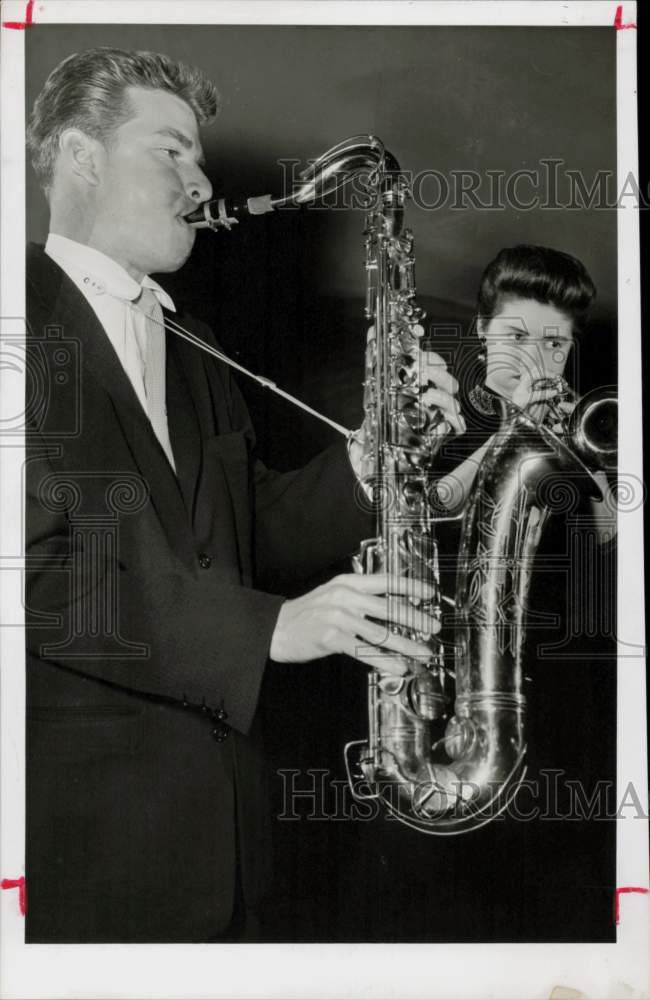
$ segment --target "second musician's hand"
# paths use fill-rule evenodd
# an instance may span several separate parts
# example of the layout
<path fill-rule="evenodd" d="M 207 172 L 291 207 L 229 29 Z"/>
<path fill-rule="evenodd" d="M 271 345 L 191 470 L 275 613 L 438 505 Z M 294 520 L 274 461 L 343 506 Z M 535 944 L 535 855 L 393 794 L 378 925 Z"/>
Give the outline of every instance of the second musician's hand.
<path fill-rule="evenodd" d="M 521 378 L 511 397 L 513 403 L 527 413 L 536 423 L 541 423 L 547 415 L 551 401 L 558 399 L 558 387 L 535 388 L 535 384 L 540 380 L 527 373 L 521 376 Z M 562 411 L 568 415 L 575 406 L 575 401 L 558 400 L 555 405 L 558 410 Z M 560 424 L 552 429 L 560 428 Z"/>

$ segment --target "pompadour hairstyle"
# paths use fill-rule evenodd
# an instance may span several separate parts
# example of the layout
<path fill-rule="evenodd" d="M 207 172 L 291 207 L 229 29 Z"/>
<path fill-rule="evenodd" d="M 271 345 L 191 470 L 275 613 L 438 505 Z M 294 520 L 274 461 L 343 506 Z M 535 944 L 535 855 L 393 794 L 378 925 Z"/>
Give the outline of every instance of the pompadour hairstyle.
<path fill-rule="evenodd" d="M 215 119 L 219 109 L 219 98 L 216 86 L 197 69 L 175 61 L 162 54 L 145 51 L 129 51 L 107 47 L 99 47 L 69 56 L 52 71 L 34 105 L 27 131 L 27 142 L 34 168 L 46 193 L 51 186 L 62 132 L 69 128 L 76 128 L 108 145 L 115 130 L 133 115 L 125 88 L 136 87 L 167 91 L 184 100 L 192 109 L 199 124 L 205 124 Z"/>
<path fill-rule="evenodd" d="M 489 263 L 482 276 L 478 298 L 478 316 L 484 323 L 496 315 L 504 298 L 513 297 L 533 299 L 544 304 L 551 304 L 571 318 L 576 331 L 580 330 L 584 324 L 590 306 L 596 294 L 596 289 L 584 265 L 576 258 L 564 252 L 541 246 L 523 244 L 505 248 Z"/>

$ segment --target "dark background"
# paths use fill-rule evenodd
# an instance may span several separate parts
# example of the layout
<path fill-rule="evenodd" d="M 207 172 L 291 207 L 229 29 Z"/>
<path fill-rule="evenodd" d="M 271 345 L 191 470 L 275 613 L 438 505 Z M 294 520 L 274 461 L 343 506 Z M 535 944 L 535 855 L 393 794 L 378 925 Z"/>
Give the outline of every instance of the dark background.
<path fill-rule="evenodd" d="M 215 193 L 233 196 L 285 192 L 281 160 L 308 161 L 351 133 L 378 134 L 408 171 L 506 171 L 541 169 L 540 160 L 554 158 L 583 173 L 589 187 L 598 171 L 616 171 L 615 34 L 613 29 L 113 26 L 47 26 L 26 33 L 28 109 L 51 69 L 69 53 L 101 44 L 158 50 L 197 65 L 218 83 L 224 103 L 218 123 L 204 133 L 204 146 Z M 275 881 L 262 917 L 266 940 L 507 941 L 613 940 L 614 828 L 607 820 L 498 821 L 482 831 L 459 838 L 433 839 L 384 820 L 309 819 L 310 801 L 295 802 L 299 820 L 275 822 Z M 227 351 L 349 427 L 360 423 L 364 340 L 363 213 L 309 209 L 255 220 L 231 233 L 200 233 L 191 260 L 178 274 L 161 278 L 176 299 L 213 325 Z M 469 333 L 481 270 L 501 247 L 524 241 L 553 246 L 581 257 L 599 289 L 592 321 L 573 359 L 571 376 L 579 392 L 616 381 L 616 219 L 613 210 L 483 210 L 446 206 L 433 211 L 411 206 L 407 220 L 415 234 L 419 298 L 432 324 L 450 327 L 438 340 L 461 378 L 463 397 L 476 367 Z M 529 637 L 532 686 L 530 778 L 554 767 L 592 792 L 597 781 L 615 780 L 615 668 L 611 637 L 572 637 L 559 654 L 540 653 L 540 645 L 557 642 L 571 616 L 572 596 L 567 574 L 548 575 L 541 563 L 530 605 L 556 617 L 554 625 Z M 316 816 L 336 813 L 334 786 L 343 781 L 342 744 L 366 736 L 364 672 L 349 660 L 269 671 L 260 708 L 271 765 L 274 815 L 283 811 L 280 769 L 299 770 L 298 786 L 310 785 L 309 768 L 326 770 L 326 795 L 315 806 Z M 297 465 L 335 438 L 334 432 L 243 383 L 255 420 L 262 457 L 279 469 Z M 27 196 L 29 237 L 43 242 L 47 229 L 46 205 L 29 170 Z M 569 545 L 567 519 L 559 519 L 545 541 L 545 554 L 562 555 Z M 445 459 L 452 464 L 474 449 L 483 432 L 470 421 L 471 431 Z M 442 556 L 453 565 L 458 533 L 441 531 Z M 290 594 L 317 581 L 277 581 L 271 585 Z M 611 558 L 596 582 L 585 579 L 584 588 L 613 580 Z M 556 813 L 565 813 L 569 802 L 564 784 Z M 605 599 L 603 619 L 612 615 L 612 590 Z"/>

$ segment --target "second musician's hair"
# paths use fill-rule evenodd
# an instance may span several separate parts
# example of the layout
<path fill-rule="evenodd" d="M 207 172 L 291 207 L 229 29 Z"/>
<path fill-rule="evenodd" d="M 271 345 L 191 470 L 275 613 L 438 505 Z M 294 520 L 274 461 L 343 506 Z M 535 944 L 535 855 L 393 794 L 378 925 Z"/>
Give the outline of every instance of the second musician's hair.
<path fill-rule="evenodd" d="M 585 322 L 589 308 L 596 295 L 596 290 L 593 282 L 581 261 L 567 253 L 543 246 L 522 244 L 502 249 L 486 268 L 480 282 L 477 311 L 480 320 L 484 323 L 497 314 L 504 299 L 510 297 L 535 300 L 544 304 L 551 304 L 571 318 L 575 331 L 579 331 Z"/>
<path fill-rule="evenodd" d="M 163 54 L 145 51 L 129 51 L 107 47 L 99 47 L 71 55 L 58 65 L 50 74 L 34 105 L 27 131 L 27 141 L 33 165 L 46 194 L 52 185 L 61 134 L 68 128 L 76 128 L 106 145 L 118 127 L 132 117 L 133 112 L 126 91 L 130 87 L 160 90 L 176 95 L 190 106 L 200 125 L 215 119 L 219 109 L 219 99 L 216 87 L 200 70 L 175 61 Z"/>

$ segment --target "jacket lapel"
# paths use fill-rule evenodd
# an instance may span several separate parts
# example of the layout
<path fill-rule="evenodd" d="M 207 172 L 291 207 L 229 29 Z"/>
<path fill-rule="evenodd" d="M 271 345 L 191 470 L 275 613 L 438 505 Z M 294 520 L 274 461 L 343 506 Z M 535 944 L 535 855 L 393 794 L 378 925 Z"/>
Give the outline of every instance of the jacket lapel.
<path fill-rule="evenodd" d="M 200 489 L 203 481 L 203 499 L 209 503 L 209 509 L 219 511 L 219 520 L 224 528 L 220 541 L 222 552 L 229 552 L 233 541 L 225 527 L 231 517 L 239 555 L 238 560 L 246 585 L 250 585 L 249 565 L 251 560 L 248 498 L 249 488 L 248 435 L 245 428 L 235 431 L 228 402 L 229 394 L 219 365 L 214 366 L 210 377 L 207 371 L 213 360 L 199 348 L 169 332 L 167 342 L 168 358 L 176 360 L 185 377 L 184 381 L 189 393 L 189 405 L 175 407 L 175 416 L 170 422 L 170 433 L 175 456 L 182 455 L 186 463 L 184 470 L 177 465 L 182 484 L 193 483 L 194 491 L 188 507 L 192 512 L 193 523 L 200 536 L 204 527 L 205 505 L 201 500 Z M 181 316 L 176 318 L 179 325 L 215 346 L 209 331 L 200 327 L 195 331 L 191 320 Z M 187 420 L 190 411 L 196 421 L 190 425 Z M 211 479 L 210 468 L 220 473 Z M 182 419 L 186 429 L 183 433 Z"/>
<path fill-rule="evenodd" d="M 167 362 L 166 393 L 169 431 L 177 474 L 189 518 L 193 520 L 197 489 L 201 467 L 202 440 L 214 431 L 208 413 L 203 413 L 202 403 L 207 395 L 201 383 L 204 374 L 199 358 L 192 357 L 199 353 L 196 349 L 185 345 L 175 333 L 168 330 L 166 334 L 166 354 Z M 176 318 L 163 309 L 165 320 Z"/>
<path fill-rule="evenodd" d="M 194 558 L 190 521 L 185 505 L 183 492 L 132 386 L 113 348 L 96 315 L 84 297 L 58 266 L 37 247 L 28 260 L 28 275 L 40 297 L 40 302 L 30 318 L 34 335 L 40 336 L 45 325 L 61 326 L 66 336 L 72 336 L 79 341 L 82 379 L 87 371 L 109 397 L 115 419 L 125 439 L 139 473 L 148 484 L 152 504 L 163 526 L 171 547 L 184 559 L 190 561 Z M 182 457 L 180 475 L 191 477 L 192 472 Z M 178 441 L 178 455 L 182 455 L 182 445 Z M 107 423 L 107 436 L 112 431 Z"/>

